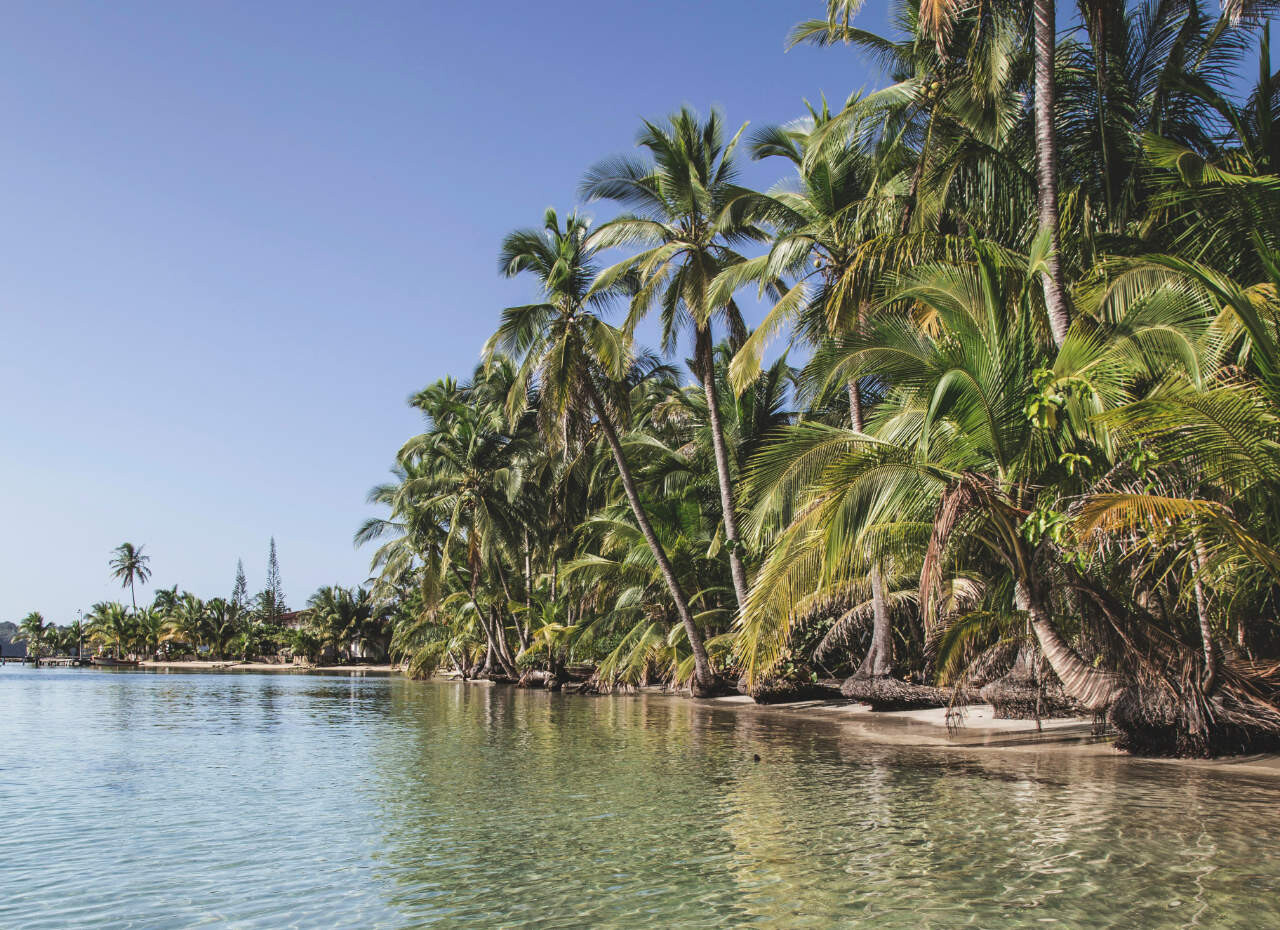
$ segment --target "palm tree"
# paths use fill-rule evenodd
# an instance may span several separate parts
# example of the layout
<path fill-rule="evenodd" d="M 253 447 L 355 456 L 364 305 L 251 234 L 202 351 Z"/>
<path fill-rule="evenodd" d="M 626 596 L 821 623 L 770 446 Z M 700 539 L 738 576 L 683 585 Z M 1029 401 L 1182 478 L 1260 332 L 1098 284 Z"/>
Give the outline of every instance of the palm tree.
<path fill-rule="evenodd" d="M 595 275 L 594 248 L 588 241 L 588 223 L 572 213 L 562 227 L 554 210 L 547 210 L 542 230 L 524 229 L 506 236 L 500 256 L 501 273 L 510 277 L 528 271 L 540 282 L 542 302 L 505 309 L 500 327 L 485 347 L 487 359 L 502 351 L 519 360 L 518 379 L 511 395 L 514 405 L 524 405 L 527 386 L 536 384 L 540 392 L 540 416 L 560 425 L 594 415 L 612 455 L 627 501 L 644 541 L 656 561 L 694 656 L 693 693 L 709 694 L 717 687 L 704 640 L 674 567 L 654 529 L 616 428 L 615 417 L 623 412 L 625 401 L 616 390 L 631 363 L 631 352 L 627 335 L 603 321 L 597 314 L 611 290 Z M 562 436 L 565 429 L 553 429 L 550 437 Z"/>
<path fill-rule="evenodd" d="M 877 182 L 874 165 L 866 153 L 827 131 L 833 120 L 827 110 L 813 111 L 809 122 L 790 128 L 768 127 L 752 141 L 756 157 L 782 156 L 794 164 L 799 174 L 797 189 L 778 187 L 767 195 L 751 196 L 752 210 L 778 231 L 767 254 L 725 270 L 714 284 L 717 292 L 751 279 L 762 284 L 788 277 L 794 281 L 735 357 L 731 371 L 735 387 L 745 387 L 757 375 L 767 339 L 789 321 L 796 320 L 796 337 L 818 345 L 845 334 L 857 332 L 870 304 L 877 274 L 866 266 L 864 245 L 878 233 L 886 215 L 874 193 Z M 870 571 L 873 630 L 870 644 L 856 678 L 881 679 L 892 673 L 894 657 L 892 631 L 882 570 L 874 565 Z M 845 384 L 849 403 L 849 421 L 853 431 L 864 432 L 866 417 L 863 385 L 856 377 Z"/>
<path fill-rule="evenodd" d="M 93 606 L 88 616 L 91 640 L 112 645 L 118 658 L 123 658 L 127 653 L 129 645 L 136 635 L 136 628 L 132 614 L 117 602 L 100 602 Z"/>
<path fill-rule="evenodd" d="M 163 639 L 168 621 L 168 615 L 160 608 L 153 605 L 135 612 L 135 631 L 140 652 L 147 656 L 153 656 L 160 643 Z"/>
<path fill-rule="evenodd" d="M 230 644 L 235 638 L 243 633 L 247 618 L 239 606 L 222 598 L 215 598 L 205 601 L 207 639 L 216 658 L 227 658 Z"/>
<path fill-rule="evenodd" d="M 190 646 L 193 652 L 197 652 L 204 638 L 207 627 L 207 613 L 205 603 L 197 596 L 185 591 L 176 601 L 166 615 L 166 625 L 161 639 L 166 642 L 177 642 Z"/>
<path fill-rule="evenodd" d="M 501 566 L 501 551 L 516 538 L 515 520 L 519 471 L 513 466 L 527 444 L 527 438 L 509 430 L 503 407 L 482 403 L 451 383 L 435 385 L 415 398 L 415 404 L 427 413 L 432 428 L 407 442 L 398 456 L 407 478 L 397 490 L 398 510 L 405 512 L 415 510 L 437 514 L 444 532 L 430 585 L 440 591 L 452 569 L 456 550 L 462 548 L 462 570 L 467 574 L 471 608 L 477 612 L 490 644 L 492 657 L 507 675 L 516 676 L 514 657 L 507 641 L 503 604 L 498 598 L 482 598 L 482 580 L 488 566 Z M 492 373 L 480 369 L 473 380 L 472 396 Z"/>
<path fill-rule="evenodd" d="M 1041 232 L 1048 236 L 1052 248 L 1043 263 L 1042 277 L 1049 325 L 1055 343 L 1061 346 L 1070 323 L 1071 311 L 1060 258 L 1061 246 L 1058 195 L 1058 150 L 1054 119 L 1056 95 L 1055 63 L 1056 55 L 1056 0 L 1031 0 L 1034 58 L 1033 93 L 1033 115 L 1037 187 L 1037 213 Z M 960 15 L 983 5 L 976 0 L 920 0 L 917 7 L 916 26 L 921 36 L 933 40 L 940 54 L 949 45 Z M 849 22 L 862 6 L 861 0 L 828 0 L 828 20 L 803 23 L 792 33 L 792 41 L 849 41 L 853 32 Z"/>
<path fill-rule="evenodd" d="M 319 633 L 322 643 L 332 647 L 336 656 L 341 658 L 342 652 L 363 635 L 372 612 L 367 593 L 363 588 L 354 591 L 338 586 L 325 586 L 316 591 L 307 601 L 310 614 L 310 625 Z"/>
<path fill-rule="evenodd" d="M 24 617 L 19 623 L 16 631 L 12 636 L 13 641 L 26 641 L 29 654 L 35 657 L 39 657 L 43 649 L 48 643 L 50 634 L 54 632 L 54 627 L 45 623 L 43 616 L 39 611 L 33 611 Z"/>
<path fill-rule="evenodd" d="M 638 273 L 640 286 L 632 301 L 628 330 L 656 304 L 661 305 L 664 347 L 672 349 L 685 326 L 693 330 L 695 369 L 706 395 L 731 573 L 739 610 L 746 602 L 748 587 L 734 502 L 733 478 L 726 446 L 713 364 L 714 320 L 722 319 L 735 346 L 745 338 L 745 326 L 732 298 L 718 305 L 711 300 L 713 280 L 727 268 L 743 261 L 734 246 L 767 238 L 762 231 L 744 220 L 744 189 L 738 183 L 733 154 L 745 125 L 726 143 L 723 117 L 714 110 L 705 122 L 686 107 L 662 125 L 645 121 L 637 143 L 648 151 L 651 161 L 623 158 L 605 160 L 588 171 L 581 188 L 588 200 L 610 199 L 634 210 L 605 223 L 592 237 L 592 250 L 627 244 L 645 245 L 645 250 L 603 271 L 594 289 L 606 288 L 627 273 Z"/>
<path fill-rule="evenodd" d="M 150 557 L 145 555 L 143 551 L 144 547 L 125 542 L 113 550 L 113 557 L 110 563 L 113 577 L 121 580 L 122 587 L 130 588 L 133 610 L 137 610 L 135 587 L 135 582 L 146 583 L 151 574 L 149 567 Z"/>

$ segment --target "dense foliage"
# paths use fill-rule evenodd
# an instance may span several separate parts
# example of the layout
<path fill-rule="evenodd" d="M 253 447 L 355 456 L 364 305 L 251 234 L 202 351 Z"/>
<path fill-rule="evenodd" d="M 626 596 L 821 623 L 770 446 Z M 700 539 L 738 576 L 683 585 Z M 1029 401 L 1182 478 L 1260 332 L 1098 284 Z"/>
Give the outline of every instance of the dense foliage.
<path fill-rule="evenodd" d="M 531 303 L 503 310 L 479 368 L 434 382 L 412 400 L 426 426 L 399 451 L 392 479 L 369 495 L 386 513 L 359 529 L 358 543 L 376 543 L 372 602 L 397 613 L 392 648 L 422 675 L 446 664 L 466 674 L 563 683 L 588 664 L 596 687 L 682 682 L 703 695 L 735 682 L 762 700 L 805 692 L 842 677 L 844 693 L 886 708 L 986 698 L 1007 714 L 1092 711 L 1110 717 L 1124 745 L 1145 751 L 1203 755 L 1271 744 L 1280 730 L 1277 696 L 1280 450 L 1280 96 L 1261 2 L 1024 2 L 1012 0 L 899 0 L 888 37 L 857 28 L 857 2 L 831 0 L 825 17 L 799 24 L 791 41 L 849 47 L 882 65 L 892 82 L 781 126 L 732 133 L 718 112 L 705 119 L 687 109 L 640 127 L 638 154 L 605 159 L 586 172 L 581 194 L 626 210 L 593 231 L 577 212 L 511 233 L 500 248 L 499 273 L 527 280 Z M 742 158 L 769 159 L 786 175 L 771 191 L 750 191 L 738 179 Z M 665 359 L 634 345 L 636 322 L 656 311 Z M 742 301 L 761 299 L 767 312 L 753 333 L 743 323 Z M 792 348 L 767 366 L 771 341 Z M 674 363 L 683 340 L 688 377 Z"/>

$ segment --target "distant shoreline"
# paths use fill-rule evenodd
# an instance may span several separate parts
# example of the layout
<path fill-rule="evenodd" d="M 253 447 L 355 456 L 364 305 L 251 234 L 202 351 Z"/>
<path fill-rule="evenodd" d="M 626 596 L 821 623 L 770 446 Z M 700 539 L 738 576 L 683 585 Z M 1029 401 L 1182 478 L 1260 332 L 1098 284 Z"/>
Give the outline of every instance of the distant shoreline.
<path fill-rule="evenodd" d="M 397 673 L 401 671 L 401 666 L 388 664 L 324 665 L 304 665 L 226 660 L 222 661 L 200 660 L 190 661 L 142 661 L 139 668 L 169 671 L 193 670 L 198 671 L 212 671 L 225 670 L 265 672 L 354 672 Z"/>

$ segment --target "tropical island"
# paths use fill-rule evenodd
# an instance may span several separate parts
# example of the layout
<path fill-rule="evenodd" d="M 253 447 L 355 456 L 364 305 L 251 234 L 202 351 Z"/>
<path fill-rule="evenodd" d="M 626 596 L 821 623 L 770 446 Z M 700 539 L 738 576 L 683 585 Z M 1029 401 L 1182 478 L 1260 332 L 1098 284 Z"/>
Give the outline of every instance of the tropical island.
<path fill-rule="evenodd" d="M 990 703 L 1001 718 L 1091 715 L 1113 728 L 1117 746 L 1142 755 L 1209 756 L 1280 748 L 1280 519 L 1280 78 L 1271 68 L 1267 3 L 1089 4 L 1078 29 L 1059 41 L 1052 3 L 901 2 L 889 36 L 858 28 L 858 2 L 831 0 L 826 16 L 797 24 L 788 43 L 849 47 L 882 63 L 893 82 L 842 101 L 817 100 L 786 125 L 753 126 L 687 107 L 641 123 L 634 148 L 585 168 L 578 207 L 520 219 L 497 250 L 497 273 L 526 283 L 527 302 L 501 310 L 475 369 L 443 374 L 410 399 L 425 425 L 397 451 L 391 479 L 368 493 L 381 512 L 354 535 L 373 552 L 369 586 L 321 588 L 298 613 L 283 604 L 273 539 L 267 588 L 251 600 L 240 575 L 229 598 L 160 591 L 151 605 L 96 604 L 81 622 L 52 630 L 36 612 L 17 625 L 33 655 L 94 641 L 118 656 L 329 661 L 390 658 L 416 678 L 438 673 L 587 692 L 660 686 L 702 697 L 741 692 L 762 703 L 841 697 L 884 711 Z M 143 547 L 122 544 L 111 565 L 126 588 L 148 576 Z M 776 165 L 778 184 L 754 191 L 738 180 L 746 159 Z M 747 303 L 764 303 L 760 324 L 747 327 Z M 617 211 L 595 224 L 582 211 L 589 205 Z"/>

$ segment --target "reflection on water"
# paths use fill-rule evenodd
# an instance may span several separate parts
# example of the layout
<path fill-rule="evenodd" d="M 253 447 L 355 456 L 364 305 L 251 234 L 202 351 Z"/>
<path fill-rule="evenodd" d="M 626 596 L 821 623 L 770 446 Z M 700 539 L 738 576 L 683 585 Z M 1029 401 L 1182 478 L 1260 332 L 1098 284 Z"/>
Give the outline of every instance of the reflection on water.
<path fill-rule="evenodd" d="M 725 710 L 658 696 L 589 698 L 392 678 L 246 674 L 158 674 L 9 668 L 0 671 L 0 794 L 6 819 L 0 838 L 0 927 L 352 927 L 491 926 L 832 927 L 1280 927 L 1280 870 L 1270 848 L 1280 826 L 1280 781 L 1109 758 L 1075 758 L 1062 753 L 973 755 L 868 744 L 825 724 Z"/>

